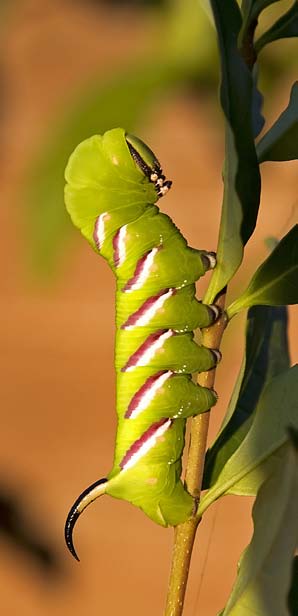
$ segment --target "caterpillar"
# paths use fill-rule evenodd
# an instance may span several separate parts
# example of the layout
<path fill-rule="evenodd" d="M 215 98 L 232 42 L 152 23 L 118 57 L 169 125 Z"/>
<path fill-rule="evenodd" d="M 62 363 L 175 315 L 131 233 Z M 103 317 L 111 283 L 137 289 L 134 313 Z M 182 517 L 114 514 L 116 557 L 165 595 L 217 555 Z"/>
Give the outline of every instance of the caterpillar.
<path fill-rule="evenodd" d="M 214 253 L 190 248 L 170 217 L 160 212 L 156 204 L 157 200 L 168 192 L 173 182 L 166 180 L 156 156 L 141 140 L 119 128 L 105 132 L 104 136 L 96 135 L 80 143 L 70 157 L 66 170 L 65 204 L 72 220 L 96 251 L 107 260 L 116 277 L 116 334 L 115 357 L 118 424 L 113 468 L 107 478 L 98 480 L 84 491 L 75 502 L 68 515 L 65 527 L 66 544 L 74 557 L 79 560 L 73 544 L 73 530 L 76 520 L 87 505 L 103 494 L 126 500 L 139 507 L 154 521 L 163 526 L 175 526 L 188 518 L 193 510 L 193 500 L 181 481 L 181 465 L 186 419 L 207 410 L 216 403 L 217 397 L 215 391 L 196 385 L 192 379 L 194 373 L 209 370 L 220 360 L 220 351 L 197 345 L 192 330 L 208 326 L 219 317 L 219 308 L 205 305 L 195 299 L 195 282 L 217 263 Z"/>

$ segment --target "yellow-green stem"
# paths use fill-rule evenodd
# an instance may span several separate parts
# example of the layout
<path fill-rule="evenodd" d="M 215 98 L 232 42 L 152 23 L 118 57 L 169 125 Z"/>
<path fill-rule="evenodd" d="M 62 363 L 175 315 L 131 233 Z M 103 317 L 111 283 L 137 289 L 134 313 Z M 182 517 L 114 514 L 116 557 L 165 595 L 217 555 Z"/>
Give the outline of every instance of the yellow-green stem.
<path fill-rule="evenodd" d="M 210 411 L 194 417 L 191 422 L 190 443 L 185 479 L 185 483 L 188 491 L 194 498 L 195 505 L 193 515 L 190 519 L 175 528 L 174 542 L 171 571 L 166 605 L 165 616 L 182 616 L 183 612 L 184 600 L 191 558 L 197 527 L 200 520 L 196 515 L 196 511 L 200 496 L 208 434 Z M 203 330 L 202 343 L 205 347 L 219 349 L 221 340 L 226 324 L 226 316 L 224 312 L 225 302 L 225 292 L 217 298 L 216 305 L 222 310 L 222 315 L 214 325 Z M 214 384 L 216 368 L 198 375 L 198 384 L 207 387 L 212 388 Z"/>

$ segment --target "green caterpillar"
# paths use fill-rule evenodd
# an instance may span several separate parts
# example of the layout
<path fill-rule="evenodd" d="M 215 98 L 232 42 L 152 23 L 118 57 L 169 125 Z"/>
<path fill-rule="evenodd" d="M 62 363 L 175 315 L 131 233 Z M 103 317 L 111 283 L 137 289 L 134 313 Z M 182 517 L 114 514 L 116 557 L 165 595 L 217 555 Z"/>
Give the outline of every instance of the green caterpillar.
<path fill-rule="evenodd" d="M 220 359 L 220 352 L 200 346 L 193 340 L 193 330 L 199 327 L 206 327 L 216 320 L 219 314 L 217 307 L 204 305 L 195 298 L 195 282 L 209 269 L 214 267 L 216 262 L 214 253 L 192 249 L 169 217 L 159 211 L 156 201 L 170 189 L 171 182 L 165 179 L 158 161 L 152 151 L 139 139 L 118 128 L 85 140 L 75 149 L 67 165 L 65 197 L 66 206 L 74 224 L 79 228 L 95 250 L 107 260 L 117 279 L 116 306 L 116 323 L 117 327 L 115 361 L 117 380 L 117 404 L 118 426 L 113 469 L 106 479 L 100 479 L 84 491 L 71 508 L 65 527 L 66 543 L 72 554 L 78 559 L 72 540 L 74 523 L 88 504 L 104 493 L 130 502 L 139 507 L 153 520 L 162 526 L 177 525 L 189 517 L 193 509 L 193 500 L 180 479 L 186 418 L 205 411 L 215 404 L 217 397 L 214 391 L 197 385 L 192 381 L 191 374 L 211 369 Z"/>

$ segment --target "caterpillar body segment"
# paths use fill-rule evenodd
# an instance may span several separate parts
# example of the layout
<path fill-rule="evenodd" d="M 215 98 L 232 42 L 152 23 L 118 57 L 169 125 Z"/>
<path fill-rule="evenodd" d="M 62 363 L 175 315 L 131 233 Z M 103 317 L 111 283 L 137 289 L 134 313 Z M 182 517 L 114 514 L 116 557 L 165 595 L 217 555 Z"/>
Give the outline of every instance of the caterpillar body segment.
<path fill-rule="evenodd" d="M 71 156 L 65 174 L 67 183 L 65 191 L 66 207 L 75 225 L 79 227 L 96 252 L 107 260 L 117 279 L 116 302 L 116 338 L 115 357 L 118 424 L 113 468 L 107 478 L 95 483 L 79 497 L 70 511 L 66 524 L 66 542 L 72 553 L 76 556 L 72 540 L 73 526 L 78 516 L 89 503 L 103 493 L 126 500 L 141 508 L 152 519 L 163 526 L 176 525 L 190 517 L 193 507 L 193 500 L 184 487 L 180 477 L 186 418 L 207 410 L 216 403 L 217 397 L 215 391 L 195 385 L 191 374 L 208 370 L 216 365 L 220 358 L 219 351 L 205 348 L 194 341 L 193 330 L 213 323 L 219 315 L 216 307 L 202 304 L 195 297 L 195 282 L 216 264 L 215 254 L 190 248 L 181 233 L 168 216 L 159 212 L 156 201 L 170 189 L 171 182 L 165 179 L 158 161 L 150 149 L 137 138 L 126 134 L 123 129 L 114 129 L 101 136 L 94 136 L 80 144 Z"/>

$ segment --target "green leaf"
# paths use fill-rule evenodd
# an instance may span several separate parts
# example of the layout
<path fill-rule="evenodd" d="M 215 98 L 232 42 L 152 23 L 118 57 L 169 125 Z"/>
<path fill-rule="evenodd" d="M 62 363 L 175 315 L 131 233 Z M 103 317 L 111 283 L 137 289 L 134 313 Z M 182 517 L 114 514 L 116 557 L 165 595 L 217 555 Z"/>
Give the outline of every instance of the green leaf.
<path fill-rule="evenodd" d="M 258 71 L 255 64 L 253 71 L 253 88 L 252 111 L 252 122 L 253 132 L 254 138 L 257 138 L 259 134 L 262 130 L 265 123 L 265 119 L 262 113 L 264 98 L 260 92 L 257 87 L 258 75 Z"/>
<path fill-rule="evenodd" d="M 297 616 L 298 612 L 298 556 L 295 556 L 292 563 L 292 576 L 290 589 L 288 597 L 289 616 Z"/>
<path fill-rule="evenodd" d="M 244 0 L 242 9 L 245 19 L 249 18 L 250 23 L 253 19 L 257 19 L 262 11 L 269 6 L 280 0 Z"/>
<path fill-rule="evenodd" d="M 229 318 L 231 318 L 241 310 L 256 305 L 269 305 L 273 306 L 298 303 L 298 225 L 295 225 L 279 243 L 270 255 L 261 265 L 256 272 L 244 293 L 231 304 L 227 311 Z"/>
<path fill-rule="evenodd" d="M 279 464 L 274 473 L 260 488 L 253 510 L 254 533 L 250 544 L 242 556 L 235 585 L 222 616 L 284 616 L 288 615 L 287 604 L 287 597 L 290 584 L 292 561 L 297 544 L 298 536 L 297 520 L 298 516 L 298 458 L 296 449 L 292 442 L 288 440 L 281 448 Z"/>
<path fill-rule="evenodd" d="M 213 445 L 207 452 L 204 470 L 203 489 L 209 488 L 214 484 L 227 461 L 231 457 L 245 437 L 252 424 L 255 410 L 265 385 L 270 379 L 289 368 L 290 363 L 287 334 L 288 320 L 286 307 L 277 307 L 257 306 L 250 309 L 247 316 L 245 356 L 235 386 L 222 427 Z"/>
<path fill-rule="evenodd" d="M 288 107 L 283 112 L 274 124 L 257 144 L 257 151 L 258 159 L 260 163 L 267 161 L 285 161 L 298 159 L 298 82 L 295 82 L 292 88 Z"/>
<path fill-rule="evenodd" d="M 252 234 L 255 227 L 259 205 L 260 191 L 260 177 L 254 142 L 252 125 L 253 103 L 253 83 L 252 76 L 238 50 L 237 41 L 242 22 L 239 8 L 235 0 L 210 0 L 217 32 L 221 62 L 222 81 L 220 93 L 221 105 L 224 112 L 226 124 L 226 136 L 224 178 L 224 189 L 222 214 L 217 252 L 217 266 L 214 271 L 204 301 L 211 304 L 215 297 L 234 275 L 242 261 L 244 246 Z"/>
<path fill-rule="evenodd" d="M 251 493 L 255 490 L 256 480 L 256 473 L 259 473 L 258 485 L 266 478 L 266 468 L 263 464 L 287 440 L 287 429 L 290 424 L 298 429 L 298 364 L 275 377 L 267 384 L 260 397 L 255 413 L 254 420 L 249 431 L 235 452 L 227 461 L 213 486 L 207 492 L 201 500 L 198 512 L 199 517 L 216 500 L 222 495 L 233 492 L 233 487 L 251 473 L 252 482 Z"/>
<path fill-rule="evenodd" d="M 241 11 L 243 15 L 243 22 L 241 30 L 239 36 L 239 42 L 241 46 L 248 32 L 251 28 L 251 24 L 255 28 L 257 24 L 258 18 L 260 14 L 265 8 L 280 0 L 242 0 Z"/>
<path fill-rule="evenodd" d="M 280 460 L 280 449 L 277 449 L 263 461 L 259 465 L 255 466 L 252 470 L 241 478 L 230 487 L 225 494 L 227 495 L 248 496 L 252 497 L 256 496 L 262 484 L 275 472 Z"/>
<path fill-rule="evenodd" d="M 297 37 L 298 35 L 298 4 L 297 0 L 295 0 L 293 6 L 281 17 L 256 41 L 255 45 L 255 49 L 258 54 L 264 46 L 274 41 L 284 38 Z"/>

